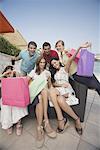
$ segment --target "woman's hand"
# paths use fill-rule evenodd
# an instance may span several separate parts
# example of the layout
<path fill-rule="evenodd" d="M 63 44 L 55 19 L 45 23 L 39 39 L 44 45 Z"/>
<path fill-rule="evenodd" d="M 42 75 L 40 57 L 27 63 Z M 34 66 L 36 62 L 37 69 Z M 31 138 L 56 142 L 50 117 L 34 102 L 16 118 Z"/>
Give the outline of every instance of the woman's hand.
<path fill-rule="evenodd" d="M 5 72 L 4 71 L 3 76 L 5 76 L 12 73 L 12 72 L 13 71 L 9 70 Z"/>
<path fill-rule="evenodd" d="M 71 57 L 70 58 L 66 65 L 65 66 L 65 71 L 68 72 L 69 72 L 69 70 L 73 60 L 74 60 L 76 56 L 81 49 L 82 48 L 86 48 L 90 47 L 91 49 L 91 43 L 89 42 L 85 42 L 87 43 L 82 44 L 76 51 L 74 55 Z"/>
<path fill-rule="evenodd" d="M 62 87 L 66 88 L 71 84 L 67 83 L 64 83 L 63 82 Z"/>
<path fill-rule="evenodd" d="M 83 44 L 79 47 L 82 48 L 86 48 L 91 47 L 91 43 L 89 42 L 87 42 Z"/>

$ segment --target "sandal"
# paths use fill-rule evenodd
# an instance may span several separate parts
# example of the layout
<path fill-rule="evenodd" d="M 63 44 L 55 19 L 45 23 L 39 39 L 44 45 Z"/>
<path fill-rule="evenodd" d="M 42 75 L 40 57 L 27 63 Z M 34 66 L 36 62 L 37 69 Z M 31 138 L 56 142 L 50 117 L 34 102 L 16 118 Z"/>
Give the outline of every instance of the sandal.
<path fill-rule="evenodd" d="M 57 134 L 56 131 L 54 131 L 51 127 L 51 131 L 48 131 L 47 126 L 49 125 L 49 121 L 48 120 L 44 120 L 44 129 L 49 137 L 52 138 L 56 138 Z"/>
<path fill-rule="evenodd" d="M 41 136 L 40 138 L 38 134 L 37 136 L 36 147 L 38 148 L 42 148 L 44 144 L 44 133 L 43 126 L 38 126 L 37 128 L 37 132 L 40 132 Z"/>
<path fill-rule="evenodd" d="M 7 129 L 7 134 L 10 135 L 13 133 L 13 128 L 11 127 Z"/>
<path fill-rule="evenodd" d="M 16 127 L 16 135 L 19 136 L 22 134 L 22 124 L 17 124 Z"/>
<path fill-rule="evenodd" d="M 63 118 L 62 120 L 57 120 L 60 121 L 64 121 L 64 125 L 63 129 L 62 129 L 58 127 L 57 129 L 57 133 L 64 133 L 65 129 L 67 129 L 69 126 L 69 120 L 68 122 L 67 118 Z"/>
<path fill-rule="evenodd" d="M 78 134 L 81 135 L 83 134 L 83 130 L 81 126 L 81 128 L 77 127 L 76 126 L 76 122 L 75 123 L 75 128 Z M 78 121 L 79 120 L 80 122 L 80 118 L 78 117 L 75 121 Z"/>

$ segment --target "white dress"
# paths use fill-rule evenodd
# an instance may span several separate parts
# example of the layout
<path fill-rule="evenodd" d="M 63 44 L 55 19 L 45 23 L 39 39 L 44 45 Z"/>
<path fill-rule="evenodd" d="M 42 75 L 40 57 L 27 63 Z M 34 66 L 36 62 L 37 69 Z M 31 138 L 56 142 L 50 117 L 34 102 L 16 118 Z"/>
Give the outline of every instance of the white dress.
<path fill-rule="evenodd" d="M 65 96 L 63 95 L 68 94 L 68 98 L 66 98 L 66 101 L 68 105 L 75 105 L 79 104 L 79 102 L 78 98 L 74 97 L 76 96 L 72 94 L 75 94 L 70 84 L 69 85 L 67 88 L 63 87 L 57 87 L 55 88 L 59 91 L 60 95 L 61 95 Z M 65 70 L 64 67 L 61 67 L 59 71 L 57 71 L 54 77 L 55 80 L 57 84 L 60 84 L 69 83 L 68 80 L 68 74 Z M 53 106 L 50 102 L 50 106 L 52 107 Z"/>
<path fill-rule="evenodd" d="M 59 71 L 57 71 L 54 77 L 55 80 L 57 84 L 60 84 L 69 83 L 68 78 L 68 74 L 65 70 L 64 67 L 61 67 Z M 63 87 L 56 87 L 56 88 L 59 92 L 61 95 L 68 94 L 68 93 L 71 94 L 75 92 L 73 90 L 70 84 L 67 88 Z"/>
<path fill-rule="evenodd" d="M 35 69 L 31 71 L 28 75 L 31 79 L 32 78 L 33 81 L 37 76 L 39 76 L 35 71 Z M 51 79 L 51 75 L 50 71 L 49 71 L 45 69 L 42 73 L 42 75 L 43 73 L 46 78 L 47 81 L 50 76 Z"/>
<path fill-rule="evenodd" d="M 1 100 L 1 125 L 3 129 L 7 129 L 11 127 L 12 125 L 13 127 L 13 124 L 17 123 L 19 120 L 27 115 L 28 115 L 27 107 L 23 108 L 12 106 L 3 105 L 2 102 L 2 98 Z"/>
<path fill-rule="evenodd" d="M 11 127 L 12 125 L 13 127 L 13 124 L 17 123 L 19 120 L 29 114 L 28 113 L 27 107 L 24 108 L 12 106 L 4 105 L 2 103 L 2 98 L 0 99 L 1 107 L 1 120 L 0 120 L 2 128 L 5 129 L 7 129 Z"/>

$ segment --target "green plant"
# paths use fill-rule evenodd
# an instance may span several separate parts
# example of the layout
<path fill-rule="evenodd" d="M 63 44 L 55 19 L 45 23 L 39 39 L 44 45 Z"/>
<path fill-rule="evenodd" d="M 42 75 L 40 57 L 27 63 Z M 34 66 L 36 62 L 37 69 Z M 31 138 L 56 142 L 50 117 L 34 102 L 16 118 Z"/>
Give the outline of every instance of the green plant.
<path fill-rule="evenodd" d="M 0 52 L 3 53 L 14 56 L 17 56 L 21 50 L 17 48 L 15 48 L 17 47 L 13 45 L 8 41 L 2 37 L 0 35 Z"/>

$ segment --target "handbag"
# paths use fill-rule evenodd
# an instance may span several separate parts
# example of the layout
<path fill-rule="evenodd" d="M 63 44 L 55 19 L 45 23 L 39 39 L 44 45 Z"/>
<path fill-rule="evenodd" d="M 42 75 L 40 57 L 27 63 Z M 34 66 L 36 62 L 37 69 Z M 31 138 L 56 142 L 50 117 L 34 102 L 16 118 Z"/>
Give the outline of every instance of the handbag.
<path fill-rule="evenodd" d="M 45 76 L 42 72 L 40 75 L 35 78 L 37 79 L 35 79 L 31 82 L 29 86 L 30 98 L 31 104 L 33 102 L 35 97 L 43 90 L 47 83 L 47 81 Z"/>
<path fill-rule="evenodd" d="M 1 85 L 2 101 L 3 105 L 6 105 L 20 107 L 26 107 L 30 102 L 29 89 L 28 85 L 28 81 L 26 77 L 18 77 L 14 78 L 2 78 L 1 81 Z"/>
<path fill-rule="evenodd" d="M 74 55 L 76 51 L 76 50 L 72 48 L 67 54 L 68 57 L 70 57 Z M 80 53 L 78 53 L 75 58 L 74 60 L 77 64 L 78 62 L 80 57 Z"/>
<path fill-rule="evenodd" d="M 92 77 L 93 75 L 94 62 L 95 58 L 93 53 L 90 52 L 86 49 L 82 49 L 80 53 L 80 57 L 77 68 L 77 75 L 82 76 L 88 77 Z"/>

